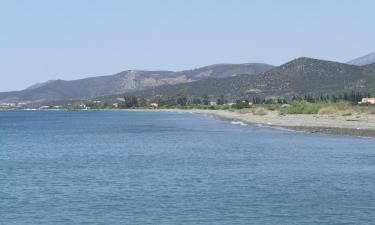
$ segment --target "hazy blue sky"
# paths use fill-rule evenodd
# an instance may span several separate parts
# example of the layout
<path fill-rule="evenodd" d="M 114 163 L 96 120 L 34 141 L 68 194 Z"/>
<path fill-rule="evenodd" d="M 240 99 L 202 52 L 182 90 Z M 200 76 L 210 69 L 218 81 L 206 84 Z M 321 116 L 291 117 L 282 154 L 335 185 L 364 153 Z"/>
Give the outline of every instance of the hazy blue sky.
<path fill-rule="evenodd" d="M 75 79 L 91 76 L 112 74 L 126 69 L 167 70 L 183 70 L 216 63 L 231 63 L 262 62 L 278 65 L 297 57 L 304 56 L 340 61 L 344 62 L 356 57 L 375 51 L 375 1 L 317 0 L 276 0 L 272 1 L 232 0 L 148 0 L 115 1 L 107 0 L 98 1 L 92 0 L 64 0 L 58 1 L 44 0 L 0 0 L 0 91 L 4 91 L 22 89 L 31 84 L 51 79 Z"/>

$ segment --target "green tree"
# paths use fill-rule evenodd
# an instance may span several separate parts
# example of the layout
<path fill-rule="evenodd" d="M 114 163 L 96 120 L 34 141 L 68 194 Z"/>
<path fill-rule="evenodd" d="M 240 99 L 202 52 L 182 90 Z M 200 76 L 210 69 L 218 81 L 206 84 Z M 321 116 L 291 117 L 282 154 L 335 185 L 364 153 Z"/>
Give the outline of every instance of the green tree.
<path fill-rule="evenodd" d="M 200 98 L 193 98 L 192 102 L 194 103 L 192 104 L 198 105 L 202 104 L 202 102 Z"/>
<path fill-rule="evenodd" d="M 209 97 L 207 93 L 205 93 L 202 98 L 202 101 L 203 105 L 209 105 L 210 102 Z"/>
<path fill-rule="evenodd" d="M 124 96 L 124 104 L 123 104 L 125 108 L 130 108 L 139 106 L 138 105 L 138 98 L 134 96 Z"/>
<path fill-rule="evenodd" d="M 182 92 L 178 93 L 176 97 L 176 101 L 177 105 L 186 106 L 188 102 L 188 98 L 186 93 L 185 92 Z"/>
<path fill-rule="evenodd" d="M 172 106 L 176 104 L 176 99 L 173 97 L 167 97 L 163 96 L 165 97 L 161 97 L 157 100 L 159 101 L 155 101 L 161 106 Z"/>
<path fill-rule="evenodd" d="M 217 105 L 222 105 L 227 103 L 226 99 L 225 99 L 224 95 L 220 95 L 220 96 L 217 100 Z"/>
<path fill-rule="evenodd" d="M 138 101 L 138 106 L 143 107 L 147 105 L 147 100 L 144 98 L 139 98 Z"/>

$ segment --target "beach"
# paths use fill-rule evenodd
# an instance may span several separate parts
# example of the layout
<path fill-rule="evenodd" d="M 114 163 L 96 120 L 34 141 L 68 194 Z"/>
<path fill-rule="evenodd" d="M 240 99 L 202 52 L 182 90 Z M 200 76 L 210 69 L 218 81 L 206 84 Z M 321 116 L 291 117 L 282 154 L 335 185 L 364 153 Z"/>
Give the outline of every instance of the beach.
<path fill-rule="evenodd" d="M 191 109 L 187 110 L 181 109 L 158 109 L 155 111 L 176 112 L 181 112 L 203 114 L 209 115 L 221 119 L 255 125 L 262 125 L 272 127 L 281 127 L 294 130 L 310 132 L 314 133 L 318 132 L 342 135 L 360 136 L 371 137 L 375 137 L 375 116 L 370 115 L 356 116 L 337 116 L 319 115 L 315 114 L 311 115 L 280 115 L 276 112 L 270 112 L 266 115 L 255 115 L 251 113 L 244 113 L 240 111 L 218 110 L 207 110 Z"/>

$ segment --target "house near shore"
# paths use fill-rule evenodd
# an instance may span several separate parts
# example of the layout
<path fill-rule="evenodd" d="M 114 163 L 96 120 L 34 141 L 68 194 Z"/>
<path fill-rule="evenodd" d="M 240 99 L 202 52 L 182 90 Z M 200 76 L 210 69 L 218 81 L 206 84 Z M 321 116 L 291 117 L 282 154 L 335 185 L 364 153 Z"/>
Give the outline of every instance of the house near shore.
<path fill-rule="evenodd" d="M 15 103 L 0 103 L 0 108 L 8 108 L 15 107 L 18 105 Z"/>
<path fill-rule="evenodd" d="M 153 108 L 158 108 L 158 104 L 156 103 L 152 103 L 149 105 Z"/>
<path fill-rule="evenodd" d="M 375 98 L 362 98 L 362 102 L 361 100 L 360 104 L 375 104 Z"/>

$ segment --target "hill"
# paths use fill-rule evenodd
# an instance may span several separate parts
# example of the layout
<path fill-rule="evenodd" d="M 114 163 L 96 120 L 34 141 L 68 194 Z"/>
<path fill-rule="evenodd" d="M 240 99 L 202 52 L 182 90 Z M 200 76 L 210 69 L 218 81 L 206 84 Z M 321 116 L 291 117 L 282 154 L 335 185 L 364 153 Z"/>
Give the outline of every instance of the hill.
<path fill-rule="evenodd" d="M 274 67 L 270 65 L 255 63 L 251 64 L 219 64 L 196 69 L 177 72 L 167 71 L 151 71 L 131 70 L 108 76 L 100 76 L 70 81 L 60 80 L 56 80 L 34 85 L 22 91 L 4 92 L 0 92 L 0 102 L 36 102 L 57 101 L 71 99 L 87 99 L 105 95 L 111 95 L 154 87 L 166 84 L 171 85 L 212 78 L 219 78 L 235 76 L 240 73 L 245 73 L 253 75 L 260 74 Z"/>
<path fill-rule="evenodd" d="M 348 64 L 361 66 L 366 65 L 372 64 L 375 63 L 375 52 L 368 54 L 364 56 L 357 58 L 348 62 Z"/>
<path fill-rule="evenodd" d="M 221 78 L 214 78 L 182 84 L 172 85 L 165 85 L 151 89 L 135 92 L 132 94 L 146 97 L 157 96 L 155 95 L 166 96 L 171 96 L 176 94 L 181 91 L 185 91 L 188 95 L 199 97 L 206 93 L 210 95 L 212 98 L 216 98 L 222 94 L 228 99 L 233 100 L 241 98 L 263 97 L 270 98 L 301 96 L 308 94 L 313 96 L 337 94 L 341 94 L 348 91 L 360 91 L 362 92 L 375 90 L 375 64 L 364 66 L 357 66 L 334 62 L 307 58 L 299 58 L 259 75 L 253 76 L 245 74 L 233 77 Z"/>

